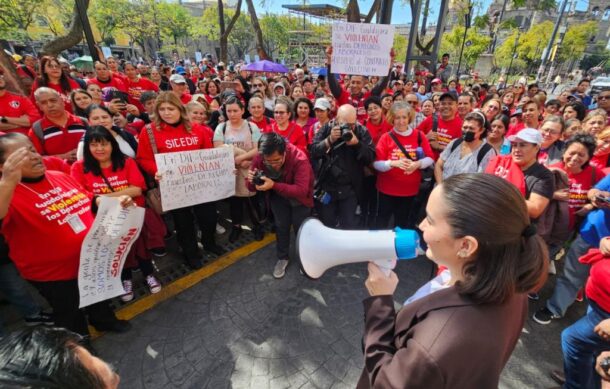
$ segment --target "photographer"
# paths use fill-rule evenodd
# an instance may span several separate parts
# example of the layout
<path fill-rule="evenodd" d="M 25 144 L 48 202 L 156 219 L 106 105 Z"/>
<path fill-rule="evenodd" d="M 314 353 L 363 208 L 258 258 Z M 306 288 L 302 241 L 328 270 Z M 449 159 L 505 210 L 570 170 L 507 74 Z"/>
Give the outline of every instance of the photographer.
<path fill-rule="evenodd" d="M 350 229 L 356 227 L 356 208 L 362 194 L 363 172 L 364 167 L 370 165 L 375 159 L 375 147 L 370 135 L 365 127 L 357 123 L 357 112 L 353 106 L 348 104 L 338 107 L 337 118 L 326 125 L 315 135 L 314 140 L 310 148 L 310 158 L 319 167 L 316 172 L 315 196 L 318 201 L 316 206 L 322 222 L 329 227 L 334 227 L 338 226 L 343 229 Z"/>
<path fill-rule="evenodd" d="M 266 133 L 261 136 L 258 145 L 259 154 L 253 159 L 251 168 L 247 177 L 249 189 L 268 192 L 270 206 L 274 216 L 277 239 L 277 255 L 278 259 L 273 274 L 275 278 L 283 278 L 289 259 L 290 229 L 292 225 L 296 234 L 303 220 L 310 215 L 310 210 L 313 206 L 313 172 L 306 154 L 295 146 L 289 143 L 280 135 L 276 133 Z"/>

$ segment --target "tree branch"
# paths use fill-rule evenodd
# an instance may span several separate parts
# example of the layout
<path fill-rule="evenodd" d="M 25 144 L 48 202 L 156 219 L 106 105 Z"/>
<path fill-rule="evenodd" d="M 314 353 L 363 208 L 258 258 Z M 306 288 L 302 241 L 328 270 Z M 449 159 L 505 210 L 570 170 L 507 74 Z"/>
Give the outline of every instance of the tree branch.
<path fill-rule="evenodd" d="M 381 4 L 381 0 L 375 0 L 373 3 L 369 12 L 365 18 L 363 22 L 364 23 L 371 23 L 373 17 L 379 10 Z"/>

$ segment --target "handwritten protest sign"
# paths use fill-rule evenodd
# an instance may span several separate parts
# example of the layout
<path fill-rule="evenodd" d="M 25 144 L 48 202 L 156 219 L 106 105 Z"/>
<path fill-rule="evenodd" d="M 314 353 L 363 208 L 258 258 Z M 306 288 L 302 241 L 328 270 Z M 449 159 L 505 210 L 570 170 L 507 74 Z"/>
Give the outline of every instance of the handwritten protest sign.
<path fill-rule="evenodd" d="M 124 294 L 121 278 L 121 274 L 126 257 L 141 231 L 144 219 L 145 208 L 132 206 L 125 208 L 121 207 L 118 198 L 102 197 L 94 223 L 84 240 L 81 249 L 78 282 L 81 308 L 111 298 Z"/>
<path fill-rule="evenodd" d="M 232 146 L 220 148 L 157 154 L 155 155 L 158 171 L 164 176 L 160 182 L 160 188 L 163 210 L 166 211 L 227 198 L 235 194 L 235 166 Z"/>
<path fill-rule="evenodd" d="M 333 73 L 340 73 L 373 76 L 384 76 L 388 74 L 390 66 L 390 52 L 393 45 L 394 33 L 394 26 L 388 25 L 357 23 L 349 23 L 335 22 L 332 26 L 332 42 L 333 50 L 331 68 Z"/>

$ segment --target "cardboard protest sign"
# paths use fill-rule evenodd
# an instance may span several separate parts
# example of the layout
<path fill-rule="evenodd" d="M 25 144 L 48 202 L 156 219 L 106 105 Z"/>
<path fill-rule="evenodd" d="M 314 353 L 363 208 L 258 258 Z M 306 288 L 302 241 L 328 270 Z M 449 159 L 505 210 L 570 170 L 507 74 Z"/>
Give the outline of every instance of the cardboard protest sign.
<path fill-rule="evenodd" d="M 83 307 L 124 294 L 121 278 L 121 273 L 127 256 L 133 243 L 137 240 L 141 232 L 144 219 L 145 208 L 131 206 L 127 208 L 122 208 L 117 198 L 107 197 L 101 197 L 101 201 L 95 221 L 83 242 L 81 250 L 78 280 L 80 299 L 79 307 Z"/>
<path fill-rule="evenodd" d="M 390 68 L 390 52 L 393 45 L 394 33 L 394 26 L 389 25 L 335 22 L 332 26 L 332 43 L 333 49 L 331 69 L 334 74 L 347 74 L 373 76 L 386 76 Z"/>
<path fill-rule="evenodd" d="M 219 148 L 157 154 L 155 156 L 158 170 L 163 176 L 159 183 L 163 209 L 165 211 L 223 199 L 235 195 L 235 166 L 232 146 Z"/>

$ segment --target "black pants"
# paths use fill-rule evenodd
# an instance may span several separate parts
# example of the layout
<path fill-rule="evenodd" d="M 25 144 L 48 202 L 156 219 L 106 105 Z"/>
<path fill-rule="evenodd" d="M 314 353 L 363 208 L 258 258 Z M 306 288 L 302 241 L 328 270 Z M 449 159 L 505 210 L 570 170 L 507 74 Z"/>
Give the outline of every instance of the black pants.
<path fill-rule="evenodd" d="M 75 278 L 74 280 L 58 281 L 29 281 L 40 293 L 48 302 L 54 311 L 55 326 L 62 327 L 82 335 L 89 335 L 86 318 L 82 310 L 79 309 L 79 296 L 78 283 Z M 109 324 L 117 320 L 117 319 L 107 300 L 85 307 L 85 309 L 93 326 Z"/>
<path fill-rule="evenodd" d="M 245 208 L 251 221 L 254 226 L 259 226 L 258 217 L 255 213 L 254 206 L 256 206 L 256 201 L 255 196 L 249 197 L 240 197 L 234 196 L 229 198 L 230 210 L 230 214 L 233 226 L 238 226 L 243 223 L 244 209 Z"/>
<path fill-rule="evenodd" d="M 356 208 L 358 203 L 355 194 L 352 194 L 343 199 L 334 199 L 328 204 L 323 204 L 316 201 L 316 208 L 323 224 L 332 228 L 338 228 L 346 230 L 349 229 L 353 229 L 357 227 L 357 218 L 355 214 Z"/>
<path fill-rule="evenodd" d="M 151 260 L 138 260 L 138 267 L 141 271 L 143 276 L 146 277 L 154 273 L 154 268 Z M 132 280 L 133 276 L 133 268 L 124 267 L 121 274 L 121 280 L 123 281 L 128 280 Z"/>
<path fill-rule="evenodd" d="M 409 228 L 409 217 L 415 196 L 408 197 L 392 196 L 380 192 L 379 195 L 378 228 L 382 229 L 386 229 L 388 225 L 391 216 L 394 216 L 394 223 L 393 227 Z"/>
<path fill-rule="evenodd" d="M 291 226 L 296 234 L 302 223 L 311 214 L 311 209 L 301 204 L 297 205 L 292 205 L 288 199 L 272 192 L 270 202 L 270 206 L 275 217 L 276 237 L 276 250 L 278 259 L 288 259 L 289 253 L 291 234 Z"/>
<path fill-rule="evenodd" d="M 216 203 L 212 202 L 178 209 L 171 211 L 176 229 L 178 242 L 184 253 L 187 259 L 199 259 L 197 243 L 197 231 L 195 227 L 195 216 L 202 234 L 202 245 L 215 245 L 215 239 L 214 235 L 217 220 L 216 207 Z"/>
<path fill-rule="evenodd" d="M 361 213 L 362 217 L 361 224 L 363 228 L 374 228 L 378 225 L 376 220 L 378 207 L 377 203 L 378 197 L 378 192 L 376 186 L 376 175 L 366 176 L 363 179 L 363 186 L 361 206 Z"/>

